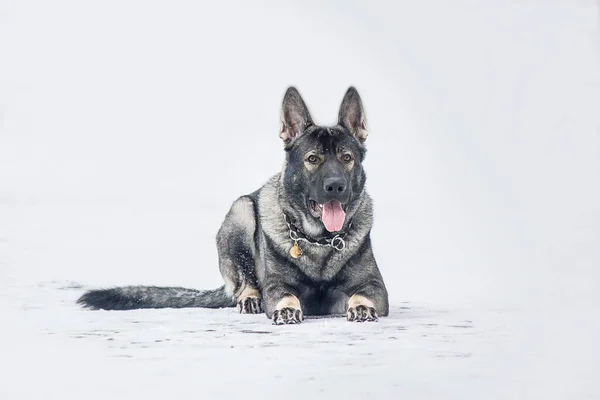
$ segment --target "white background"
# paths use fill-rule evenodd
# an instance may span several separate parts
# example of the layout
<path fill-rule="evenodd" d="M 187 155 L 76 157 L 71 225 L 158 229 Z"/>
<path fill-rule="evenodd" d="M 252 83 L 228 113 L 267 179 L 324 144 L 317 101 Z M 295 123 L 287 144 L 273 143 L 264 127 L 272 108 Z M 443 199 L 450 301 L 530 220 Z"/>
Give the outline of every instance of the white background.
<path fill-rule="evenodd" d="M 306 394 L 430 397 L 513 398 L 582 398 L 600 394 L 600 387 L 591 379 L 600 366 L 598 306 L 600 250 L 599 6 L 592 1 L 317 2 L 67 1 L 25 1 L 0 2 L 0 310 L 3 316 L 2 346 L 6 346 L 0 391 L 1 398 L 100 396 L 160 395 L 158 388 L 132 389 L 154 373 L 178 383 L 164 386 L 165 394 L 198 395 L 207 390 L 227 397 L 227 390 L 275 390 L 290 396 Z M 265 316 L 243 318 L 227 311 L 91 313 L 78 310 L 73 303 L 84 287 L 132 284 L 177 285 L 209 289 L 221 284 L 213 239 L 229 207 L 238 196 L 254 191 L 281 168 L 284 155 L 278 135 L 280 102 L 287 85 L 297 86 L 317 123 L 334 124 L 344 91 L 353 84 L 362 96 L 370 130 L 367 159 L 368 188 L 375 204 L 374 250 L 395 310 L 389 321 L 361 329 L 338 320 L 292 328 L 329 340 L 306 347 L 306 337 L 289 329 L 274 331 Z M 278 357 L 255 367 L 267 350 L 227 353 L 205 337 L 188 338 L 185 331 L 212 323 L 233 346 L 275 335 L 279 339 L 271 350 L 297 358 L 312 350 L 316 356 L 305 362 Z M 433 343 L 421 343 L 424 326 L 439 326 L 438 335 L 446 335 L 442 321 L 469 321 L 477 333 L 451 343 L 458 356 L 449 362 L 430 355 Z M 181 340 L 181 353 L 165 351 L 153 371 L 143 370 L 144 350 L 135 347 L 154 326 Z M 92 335 L 82 342 L 73 332 L 103 330 L 119 327 L 111 339 L 131 353 L 128 361 L 109 357 L 114 348 Z M 293 366 L 303 367 L 304 375 L 337 361 L 342 353 L 349 357 L 345 368 L 325 369 L 307 387 Z M 367 339 L 362 350 L 347 353 L 347 338 L 357 330 Z M 272 333 L 247 338 L 239 328 L 246 320 Z M 404 327 L 395 345 L 377 334 L 394 326 Z M 204 343 L 204 360 L 195 363 L 194 340 Z M 62 389 L 71 373 L 80 386 Z M 30 384 L 45 375 L 50 386 Z M 254 379 L 231 388 L 241 375 Z M 129 322 L 146 318 L 149 329 Z M 365 368 L 376 351 L 377 367 Z M 106 379 L 105 384 L 92 390 L 89 384 Z M 419 326 L 412 317 L 432 320 Z M 351 389 L 361 377 L 361 392 Z M 215 373 L 213 363 L 227 366 Z"/>

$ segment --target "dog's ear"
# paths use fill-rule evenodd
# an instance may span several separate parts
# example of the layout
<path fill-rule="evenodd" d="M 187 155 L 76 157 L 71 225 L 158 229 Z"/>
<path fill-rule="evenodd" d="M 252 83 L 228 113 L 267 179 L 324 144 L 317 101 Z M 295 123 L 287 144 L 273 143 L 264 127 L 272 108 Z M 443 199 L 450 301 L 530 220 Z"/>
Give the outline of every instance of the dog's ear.
<path fill-rule="evenodd" d="M 354 87 L 350 87 L 347 91 L 343 99 L 339 112 L 338 123 L 348 129 L 362 144 L 367 138 L 368 134 L 365 114 L 361 99 L 358 92 Z"/>
<path fill-rule="evenodd" d="M 285 147 L 294 141 L 302 134 L 304 129 L 308 125 L 313 123 L 308 110 L 302 98 L 296 88 L 292 86 L 288 88 L 284 96 L 281 111 L 281 123 L 279 136 L 283 140 Z"/>

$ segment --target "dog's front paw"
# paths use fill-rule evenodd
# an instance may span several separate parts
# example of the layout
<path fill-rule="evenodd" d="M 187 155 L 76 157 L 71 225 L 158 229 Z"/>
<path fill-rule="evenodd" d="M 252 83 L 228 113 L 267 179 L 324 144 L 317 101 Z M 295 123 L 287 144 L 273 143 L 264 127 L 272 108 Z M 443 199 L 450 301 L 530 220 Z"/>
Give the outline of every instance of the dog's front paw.
<path fill-rule="evenodd" d="M 272 320 L 274 325 L 293 324 L 298 324 L 302 322 L 303 318 L 303 314 L 301 310 L 293 307 L 286 307 L 279 309 L 275 310 L 272 316 Z"/>
<path fill-rule="evenodd" d="M 364 296 L 359 294 L 355 294 L 348 300 L 347 320 L 353 322 L 378 321 L 378 316 L 374 306 L 376 305 L 368 298 Z"/>
<path fill-rule="evenodd" d="M 347 313 L 347 320 L 353 322 L 377 321 L 378 317 L 375 308 L 363 305 L 358 305 L 354 307 L 349 307 Z"/>
<path fill-rule="evenodd" d="M 271 318 L 272 318 L 273 324 L 277 325 L 290 324 L 298 324 L 302 322 L 303 318 L 303 314 L 300 303 L 299 299 L 294 295 L 288 294 L 283 297 L 277 304 Z"/>
<path fill-rule="evenodd" d="M 262 313 L 261 298 L 252 296 L 250 296 L 243 299 L 240 299 L 237 304 L 237 308 L 241 314 L 258 314 Z"/>

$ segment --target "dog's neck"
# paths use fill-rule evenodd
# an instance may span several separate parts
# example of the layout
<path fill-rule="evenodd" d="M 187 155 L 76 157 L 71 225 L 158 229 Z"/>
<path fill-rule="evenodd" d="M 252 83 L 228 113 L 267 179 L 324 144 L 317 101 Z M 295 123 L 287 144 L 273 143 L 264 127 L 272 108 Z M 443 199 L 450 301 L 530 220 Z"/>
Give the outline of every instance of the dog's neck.
<path fill-rule="evenodd" d="M 330 234 L 319 237 L 312 237 L 303 232 L 300 228 L 296 225 L 297 221 L 284 212 L 283 215 L 286 222 L 290 230 L 290 236 L 297 236 L 302 240 L 306 241 L 310 243 L 322 245 L 331 245 L 333 239 L 338 237 L 343 239 L 347 235 L 351 228 L 352 222 L 351 220 L 349 221 L 346 229 L 342 231 L 329 233 Z"/>

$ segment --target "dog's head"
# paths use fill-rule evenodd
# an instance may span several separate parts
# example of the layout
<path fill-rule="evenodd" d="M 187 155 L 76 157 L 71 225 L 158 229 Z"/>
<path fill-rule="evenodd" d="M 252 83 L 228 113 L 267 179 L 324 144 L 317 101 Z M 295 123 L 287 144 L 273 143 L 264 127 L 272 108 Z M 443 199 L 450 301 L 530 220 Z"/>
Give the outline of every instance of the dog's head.
<path fill-rule="evenodd" d="M 315 125 L 304 102 L 299 93 L 294 87 L 289 87 L 285 94 L 282 106 L 280 137 L 283 141 L 286 152 L 286 162 L 282 177 L 283 186 L 287 202 L 291 203 L 294 218 L 300 220 L 305 233 L 316 236 L 322 234 L 324 229 L 330 232 L 342 231 L 355 211 L 364 189 L 366 177 L 362 165 L 366 152 L 364 144 L 367 137 L 365 114 L 359 94 L 354 87 L 350 87 L 343 98 L 340 108 L 337 125 L 328 127 Z"/>

